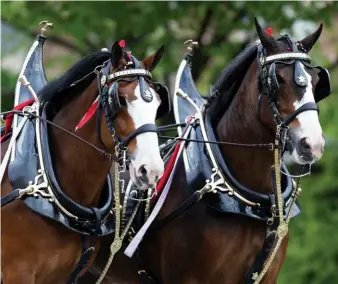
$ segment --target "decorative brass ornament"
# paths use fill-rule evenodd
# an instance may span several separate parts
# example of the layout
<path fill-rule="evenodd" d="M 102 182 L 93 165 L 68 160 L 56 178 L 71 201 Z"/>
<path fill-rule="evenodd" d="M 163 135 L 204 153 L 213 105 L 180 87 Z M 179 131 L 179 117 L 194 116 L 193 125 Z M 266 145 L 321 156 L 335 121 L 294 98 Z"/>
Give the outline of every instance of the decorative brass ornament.
<path fill-rule="evenodd" d="M 196 41 L 190 40 L 186 40 L 188 41 L 184 42 L 184 45 L 188 46 L 187 47 L 187 52 L 191 54 L 192 54 L 195 48 L 199 47 L 199 43 Z"/>
<path fill-rule="evenodd" d="M 107 77 L 104 75 L 101 77 L 101 86 L 104 86 L 106 82 Z"/>
<path fill-rule="evenodd" d="M 255 280 L 253 281 L 257 280 L 259 275 L 258 272 L 254 272 L 253 274 L 252 272 L 252 280 Z"/>
<path fill-rule="evenodd" d="M 38 24 L 41 26 L 42 26 L 40 33 L 40 34 L 44 36 L 46 34 L 44 34 L 47 30 L 47 28 L 51 28 L 52 30 L 53 26 L 53 23 L 49 23 L 48 21 L 42 21 Z"/>

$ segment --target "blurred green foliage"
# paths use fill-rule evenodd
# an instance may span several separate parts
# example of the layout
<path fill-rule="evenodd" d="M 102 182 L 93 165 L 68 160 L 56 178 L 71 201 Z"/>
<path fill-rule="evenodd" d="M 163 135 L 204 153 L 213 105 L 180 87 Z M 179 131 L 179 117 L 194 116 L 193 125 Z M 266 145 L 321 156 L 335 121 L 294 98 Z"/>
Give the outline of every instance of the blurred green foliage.
<path fill-rule="evenodd" d="M 163 2 L 58 2 L 13 2 L 2 2 L 1 20 L 31 38 L 38 32 L 38 21 L 47 20 L 54 23 L 54 29 L 48 33 L 48 42 L 68 48 L 69 54 L 62 61 L 57 57 L 46 62 L 47 70 L 53 68 L 54 64 L 62 62 L 64 71 L 79 58 L 104 47 L 110 47 L 114 40 L 124 39 L 138 58 L 144 58 L 164 44 L 166 53 L 154 73 L 158 79 L 169 84 L 176 71 L 184 51 L 183 42 L 191 38 L 201 43 L 201 48 L 196 51 L 193 63 L 193 74 L 201 93 L 207 93 L 212 82 L 229 61 L 249 43 L 256 39 L 253 19 L 257 16 L 263 26 L 268 25 L 278 30 L 291 34 L 296 30 L 291 28 L 296 22 L 303 21 L 299 32 L 311 33 L 320 22 L 324 22 L 324 30 L 336 40 L 331 44 L 334 51 L 338 53 L 337 25 L 338 13 L 338 2 L 287 2 L 283 1 L 269 2 L 183 2 L 179 1 Z M 320 118 L 324 132 L 328 136 L 327 147 L 323 158 L 314 168 L 314 173 L 309 177 L 303 179 L 301 183 L 303 190 L 300 200 L 302 214 L 291 222 L 290 237 L 288 255 L 279 278 L 279 284 L 294 283 L 301 284 L 338 283 L 338 275 L 336 271 L 338 264 L 338 237 L 335 226 L 338 222 L 338 182 L 336 178 L 338 174 L 338 114 L 336 110 L 338 106 L 338 71 L 337 64 L 330 61 L 319 42 L 311 52 L 312 57 L 316 63 L 332 69 L 331 75 L 333 87 L 333 95 L 320 103 Z M 12 108 L 12 97 L 8 95 L 13 93 L 17 75 L 1 69 L 2 109 Z M 28 51 L 29 46 L 21 45 L 22 50 Z"/>

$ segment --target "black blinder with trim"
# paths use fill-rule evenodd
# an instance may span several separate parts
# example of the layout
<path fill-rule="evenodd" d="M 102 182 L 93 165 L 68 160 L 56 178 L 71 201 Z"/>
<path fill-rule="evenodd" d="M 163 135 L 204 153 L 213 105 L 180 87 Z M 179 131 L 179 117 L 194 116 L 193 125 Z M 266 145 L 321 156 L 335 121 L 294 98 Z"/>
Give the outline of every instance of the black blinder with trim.
<path fill-rule="evenodd" d="M 105 99 L 103 95 L 102 98 L 105 102 L 104 107 L 106 104 L 106 110 L 108 115 L 110 119 L 114 119 L 119 111 L 120 111 L 121 107 L 120 101 L 118 93 L 118 81 L 115 81 L 110 87 L 107 93 L 107 97 Z"/>
<path fill-rule="evenodd" d="M 162 85 L 162 84 L 155 82 L 152 83 L 155 89 L 161 100 L 161 103 L 157 111 L 156 119 L 159 119 L 163 117 L 168 114 L 171 110 L 171 102 L 169 92 L 167 87 Z"/>
<path fill-rule="evenodd" d="M 320 67 L 316 67 L 320 69 L 319 73 L 318 74 L 319 78 L 319 82 L 317 84 L 315 88 L 315 101 L 318 102 L 329 96 L 331 94 L 332 90 L 329 73 L 327 69 Z"/>
<path fill-rule="evenodd" d="M 279 84 L 277 79 L 276 70 L 276 63 L 274 62 L 272 63 L 271 63 L 268 74 L 268 85 L 270 94 L 274 97 L 276 94 L 279 88 Z"/>
<path fill-rule="evenodd" d="M 324 99 L 330 95 L 332 91 L 331 83 L 330 80 L 330 76 L 328 70 L 319 66 L 312 66 L 303 61 L 301 63 L 310 68 L 319 69 L 319 72 L 316 74 L 319 76 L 319 80 L 315 88 L 314 97 L 316 103 Z M 279 88 L 279 85 L 276 73 L 276 62 L 270 64 L 268 75 L 268 82 L 269 90 L 270 94 L 274 97 L 277 92 Z M 296 84 L 300 87 L 306 87 L 309 83 L 305 73 L 303 69 L 300 64 L 300 61 L 295 61 L 294 63 L 295 65 L 294 80 Z M 279 62 L 285 64 L 291 64 L 284 62 Z"/>

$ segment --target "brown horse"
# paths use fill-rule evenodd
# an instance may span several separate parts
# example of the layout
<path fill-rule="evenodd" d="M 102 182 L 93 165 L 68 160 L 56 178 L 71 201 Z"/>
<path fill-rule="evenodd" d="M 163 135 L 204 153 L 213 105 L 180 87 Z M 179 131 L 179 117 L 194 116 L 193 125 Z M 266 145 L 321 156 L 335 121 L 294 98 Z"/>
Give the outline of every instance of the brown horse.
<path fill-rule="evenodd" d="M 274 141 L 278 126 L 287 128 L 287 148 L 295 162 L 304 166 L 316 162 L 321 158 L 324 148 L 324 139 L 318 116 L 316 102 L 329 94 L 329 77 L 323 73 L 316 73 L 314 67 L 308 64 L 309 58 L 307 54 L 320 36 L 322 29 L 322 25 L 317 31 L 296 43 L 286 36 L 276 40 L 256 23 L 256 29 L 261 43 L 251 45 L 241 53 L 234 60 L 222 73 L 216 83 L 214 95 L 210 97 L 205 112 L 205 123 L 209 139 L 244 144 L 257 145 L 251 148 L 229 146 L 225 144 L 212 146 L 212 151 L 223 174 L 234 190 L 220 191 L 205 194 L 200 202 L 193 202 L 194 206 L 190 208 L 183 203 L 202 187 L 192 187 L 198 183 L 188 176 L 195 170 L 193 163 L 189 164 L 189 170 L 184 166 L 191 159 L 199 159 L 202 164 L 196 169 L 201 173 L 209 167 L 209 157 L 205 157 L 205 144 L 201 143 L 193 156 L 188 148 L 187 160 L 179 162 L 168 197 L 160 213 L 160 219 L 173 215 L 175 208 L 182 209 L 179 215 L 159 222 L 146 236 L 141 244 L 139 252 L 130 260 L 120 253 L 109 272 L 105 283 L 160 283 L 164 284 L 183 283 L 187 284 L 212 283 L 218 284 L 253 283 L 263 268 L 272 245 L 270 237 L 276 235 L 276 231 L 270 229 L 277 222 L 274 215 L 275 189 L 271 171 L 274 159 L 271 151 L 255 148 Z M 278 274 L 285 259 L 288 242 L 288 235 L 286 235 L 269 269 L 260 283 L 277 283 Z M 282 178 L 284 212 L 297 190 L 285 168 L 285 174 L 280 174 Z M 99 274 L 108 256 L 108 251 L 103 245 L 91 271 Z M 138 268 L 146 270 L 154 281 L 141 282 L 137 272 Z M 198 101 L 193 95 L 194 87 L 190 87 L 184 91 L 197 105 Z M 187 106 L 186 100 L 177 101 L 176 109 L 184 111 Z M 299 212 L 294 204 L 293 217 Z M 80 283 L 90 283 L 89 276 Z M 140 276 L 145 274 L 140 270 Z M 143 266 L 139 267 L 139 260 Z"/>
<path fill-rule="evenodd" d="M 33 108 L 26 112 L 31 114 L 18 139 L 16 146 L 16 158 L 8 166 L 1 184 L 2 196 L 1 223 L 1 261 L 2 281 L 7 284 L 16 283 L 67 283 L 73 283 L 86 265 L 93 260 L 98 250 L 98 237 L 112 232 L 112 225 L 107 224 L 113 202 L 110 180 L 106 180 L 117 147 L 127 156 L 123 158 L 130 161 L 130 178 L 146 187 L 153 187 L 163 172 L 163 162 L 160 156 L 155 124 L 155 119 L 161 115 L 166 106 L 167 98 L 154 91 L 154 85 L 159 86 L 161 91 L 165 90 L 163 86 L 151 82 L 151 73 L 163 55 L 163 47 L 140 63 L 129 51 L 124 51 L 116 41 L 111 52 L 96 52 L 82 59 L 62 76 L 44 87 L 38 95 L 40 104 L 36 113 Z M 8 147 L 9 138 L 2 145 L 2 160 Z M 18 188 L 26 188 L 25 193 L 13 196 Z M 34 183 L 28 188 L 27 177 Z M 49 126 L 46 122 L 50 121 L 55 125 Z M 35 136 L 35 128 L 40 130 Z"/>

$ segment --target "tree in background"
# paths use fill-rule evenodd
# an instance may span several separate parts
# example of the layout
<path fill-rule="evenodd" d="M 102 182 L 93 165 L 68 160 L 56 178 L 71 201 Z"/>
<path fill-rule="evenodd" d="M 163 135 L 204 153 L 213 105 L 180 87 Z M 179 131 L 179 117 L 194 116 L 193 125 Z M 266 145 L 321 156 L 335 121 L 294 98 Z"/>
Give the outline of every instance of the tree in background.
<path fill-rule="evenodd" d="M 171 86 L 176 70 L 184 52 L 183 42 L 190 38 L 200 42 L 200 47 L 195 54 L 192 69 L 194 77 L 201 92 L 208 93 L 209 86 L 224 67 L 249 43 L 257 39 L 253 20 L 256 16 L 263 25 L 272 27 L 275 35 L 280 31 L 294 35 L 299 39 L 314 30 L 320 21 L 324 23 L 324 32 L 311 54 L 316 63 L 330 69 L 334 92 L 331 97 L 320 103 L 320 118 L 325 133 L 328 137 L 327 144 L 332 146 L 327 148 L 323 158 L 314 169 L 313 174 L 301 181 L 303 192 L 300 199 L 300 203 L 303 213 L 291 222 L 290 241 L 287 260 L 282 270 L 279 283 L 313 284 L 324 283 L 338 283 L 336 268 L 338 264 L 338 235 L 334 227 L 338 222 L 338 180 L 338 159 L 337 146 L 335 141 L 338 137 L 338 101 L 337 97 L 338 77 L 338 40 L 336 31 L 338 27 L 338 3 L 333 1 L 319 2 L 185 2 L 178 1 L 161 2 L 2 2 L 1 21 L 30 37 L 36 36 L 38 21 L 47 20 L 55 24 L 53 31 L 48 33 L 48 49 L 53 44 L 66 49 L 68 55 L 61 58 L 50 58 L 45 61 L 47 68 L 47 75 L 58 66 L 62 72 L 81 57 L 105 47 L 109 48 L 114 40 L 124 39 L 137 57 L 144 58 L 164 43 L 166 53 L 155 71 L 155 77 Z M 2 109 L 12 108 L 12 99 L 17 75 L 2 69 Z M 27 51 L 31 42 L 22 44 L 22 49 Z"/>

